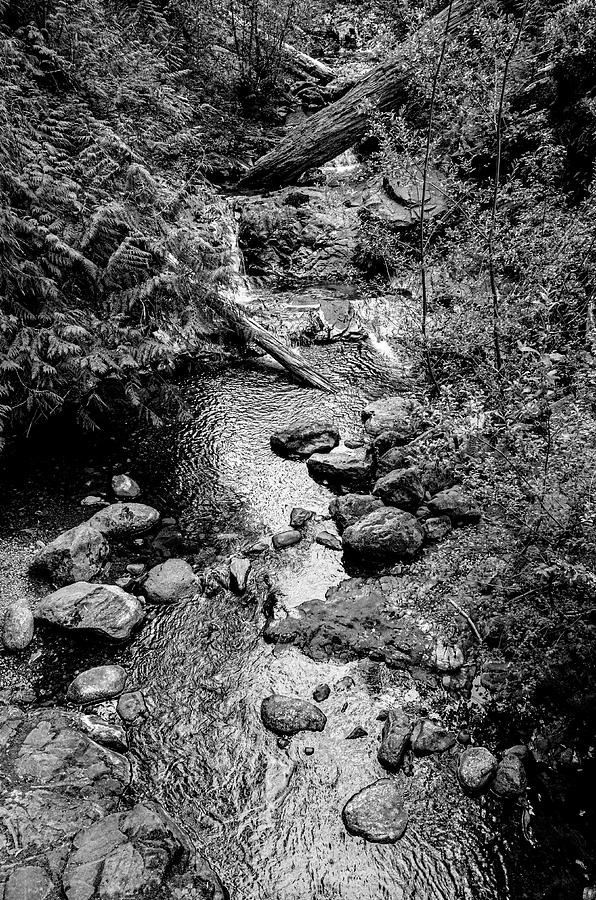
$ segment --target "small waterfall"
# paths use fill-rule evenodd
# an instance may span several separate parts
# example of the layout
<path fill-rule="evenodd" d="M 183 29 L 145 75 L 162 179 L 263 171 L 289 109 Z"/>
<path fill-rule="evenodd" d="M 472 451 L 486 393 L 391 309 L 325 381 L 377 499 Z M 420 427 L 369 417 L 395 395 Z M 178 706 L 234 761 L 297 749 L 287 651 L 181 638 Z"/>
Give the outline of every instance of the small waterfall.
<path fill-rule="evenodd" d="M 233 298 L 236 303 L 241 306 L 246 306 L 250 304 L 254 298 L 249 276 L 246 273 L 245 263 L 239 239 L 240 226 L 239 221 L 239 215 L 236 211 L 231 218 L 229 233 L 229 261 L 232 272 L 232 288 Z"/>

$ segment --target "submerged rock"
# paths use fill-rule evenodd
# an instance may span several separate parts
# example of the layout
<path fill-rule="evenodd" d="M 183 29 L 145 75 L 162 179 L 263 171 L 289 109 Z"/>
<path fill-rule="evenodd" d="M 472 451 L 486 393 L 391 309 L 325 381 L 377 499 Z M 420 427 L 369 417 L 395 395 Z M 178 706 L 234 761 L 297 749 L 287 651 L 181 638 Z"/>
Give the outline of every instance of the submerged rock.
<path fill-rule="evenodd" d="M 317 543 L 329 549 L 341 552 L 343 548 L 341 539 L 338 535 L 326 530 L 323 530 L 317 534 L 315 539 Z"/>
<path fill-rule="evenodd" d="M 272 451 L 286 458 L 303 458 L 308 457 L 315 453 L 323 453 L 331 451 L 339 442 L 340 435 L 336 427 L 332 423 L 317 421 L 306 423 L 296 424 L 276 432 L 270 437 L 270 444 Z"/>
<path fill-rule="evenodd" d="M 315 515 L 314 511 L 298 507 L 292 509 L 290 516 L 290 525 L 292 529 L 300 529 L 306 526 L 307 524 Z"/>
<path fill-rule="evenodd" d="M 152 507 L 138 503 L 116 503 L 108 506 L 94 514 L 89 520 L 88 524 L 107 536 L 121 537 L 140 534 L 150 530 L 159 522 L 160 516 L 159 512 Z"/>
<path fill-rule="evenodd" d="M 382 778 L 364 788 L 352 797 L 343 808 L 342 817 L 345 826 L 349 833 L 377 843 L 394 843 L 402 837 L 407 827 L 408 816 L 403 807 L 401 793 L 395 782 L 388 778 Z"/>
<path fill-rule="evenodd" d="M 361 414 L 365 429 L 370 435 L 375 437 L 384 432 L 392 432 L 401 443 L 408 443 L 423 430 L 422 407 L 418 402 L 410 398 L 394 396 L 372 402 L 365 407 Z"/>
<path fill-rule="evenodd" d="M 69 685 L 66 696 L 71 702 L 83 705 L 117 697 L 124 689 L 127 678 L 126 672 L 120 665 L 104 665 L 90 668 L 79 674 Z"/>
<path fill-rule="evenodd" d="M 485 747 L 470 747 L 460 754 L 458 766 L 458 777 L 463 787 L 473 793 L 481 792 L 493 778 L 497 770 L 497 758 Z"/>
<path fill-rule="evenodd" d="M 133 629 L 142 622 L 145 614 L 141 602 L 117 586 L 78 582 L 59 589 L 41 600 L 34 613 L 36 619 L 71 630 L 92 631 L 114 640 L 123 640 L 129 637 Z"/>
<path fill-rule="evenodd" d="M 261 709 L 261 719 L 266 728 L 281 736 L 290 736 L 302 731 L 323 731 L 327 719 L 320 709 L 310 702 L 301 699 L 278 694 L 274 694 L 262 700 Z"/>
<path fill-rule="evenodd" d="M 413 752 L 419 755 L 444 752 L 452 748 L 456 742 L 456 736 L 431 719 L 422 719 L 415 725 L 411 735 L 411 745 Z"/>
<path fill-rule="evenodd" d="M 295 615 L 279 621 L 269 621 L 264 631 L 265 640 L 277 643 L 293 643 L 313 659 L 320 660 L 335 658 L 346 661 L 361 658 L 369 658 L 386 662 L 390 667 L 398 668 L 418 664 L 429 651 L 431 639 L 419 626 L 414 619 L 399 608 L 399 599 L 392 596 L 391 591 L 381 589 L 376 580 L 349 579 L 327 591 L 325 600 L 315 599 L 299 605 Z M 353 686 L 353 678 L 347 676 L 337 684 Z"/>
<path fill-rule="evenodd" d="M 458 485 L 439 492 L 427 503 L 432 516 L 448 516 L 453 525 L 461 525 L 477 523 L 481 517 L 481 511 L 475 500 Z"/>
<path fill-rule="evenodd" d="M 136 497 L 142 492 L 137 482 L 128 476 L 123 474 L 113 476 L 111 484 L 114 494 L 120 499 L 124 500 L 137 498 Z"/>
<path fill-rule="evenodd" d="M 182 532 L 175 523 L 166 524 L 165 521 L 150 544 L 154 551 L 164 558 L 179 557 L 194 551 L 194 547 L 192 543 L 187 540 Z"/>
<path fill-rule="evenodd" d="M 371 494 L 357 494 L 351 493 L 333 499 L 329 505 L 329 513 L 336 523 L 339 532 L 342 533 L 346 527 L 353 524 L 367 514 L 383 507 L 383 501 Z"/>
<path fill-rule="evenodd" d="M 372 471 L 372 460 L 368 455 L 365 448 L 353 449 L 337 449 L 327 454 L 313 454 L 307 461 L 307 468 L 310 476 L 315 480 L 321 482 L 326 482 L 335 487 L 340 487 L 352 490 L 365 487 L 369 484 Z"/>
<path fill-rule="evenodd" d="M 31 564 L 32 571 L 42 574 L 57 584 L 64 585 L 79 581 L 87 581 L 93 579 L 100 571 L 110 552 L 109 544 L 101 532 L 90 523 L 84 523 L 66 531 L 50 542 L 37 553 Z"/>
<path fill-rule="evenodd" d="M 190 597 L 198 591 L 198 581 L 194 572 L 189 563 L 181 559 L 169 559 L 150 570 L 143 584 L 143 591 L 149 601 L 163 604 L 174 603 Z"/>
<path fill-rule="evenodd" d="M 275 534 L 272 539 L 274 548 L 278 550 L 287 548 L 299 542 L 302 537 L 301 532 L 295 529 L 291 529 Z"/>
<path fill-rule="evenodd" d="M 324 683 L 318 685 L 313 692 L 313 699 L 318 703 L 326 700 L 330 696 L 331 690 L 328 684 Z"/>
<path fill-rule="evenodd" d="M 401 709 L 390 709 L 382 730 L 381 741 L 377 756 L 380 763 L 386 768 L 394 772 L 401 766 L 405 752 L 409 743 L 412 730 L 412 724 L 409 718 Z"/>
<path fill-rule="evenodd" d="M 230 585 L 235 592 L 240 593 L 244 593 L 246 589 L 249 575 L 251 570 L 251 564 L 250 560 L 244 557 L 233 557 L 230 562 Z"/>
<path fill-rule="evenodd" d="M 139 690 L 122 693 L 118 700 L 117 711 L 121 718 L 126 722 L 130 724 L 134 723 L 136 720 L 144 718 L 148 715 L 148 712 L 143 693 Z"/>
<path fill-rule="evenodd" d="M 373 489 L 373 494 L 381 499 L 385 504 L 398 507 L 407 510 L 416 510 L 424 497 L 425 490 L 418 471 L 415 467 L 394 470 L 378 479 Z"/>
<path fill-rule="evenodd" d="M 27 601 L 23 599 L 19 599 L 11 604 L 6 611 L 2 628 L 2 642 L 5 649 L 10 652 L 17 652 L 26 649 L 32 641 L 34 634 L 34 618 L 33 613 Z"/>
<path fill-rule="evenodd" d="M 505 799 L 510 799 L 521 795 L 525 790 L 527 786 L 527 780 L 525 771 L 522 760 L 517 754 L 505 754 L 499 763 L 491 789 L 496 794 Z"/>
<path fill-rule="evenodd" d="M 385 507 L 370 513 L 346 528 L 343 534 L 343 545 L 346 553 L 364 561 L 375 563 L 390 563 L 397 560 L 410 559 L 417 554 L 423 543 L 422 531 L 415 517 L 407 512 L 391 507 Z"/>

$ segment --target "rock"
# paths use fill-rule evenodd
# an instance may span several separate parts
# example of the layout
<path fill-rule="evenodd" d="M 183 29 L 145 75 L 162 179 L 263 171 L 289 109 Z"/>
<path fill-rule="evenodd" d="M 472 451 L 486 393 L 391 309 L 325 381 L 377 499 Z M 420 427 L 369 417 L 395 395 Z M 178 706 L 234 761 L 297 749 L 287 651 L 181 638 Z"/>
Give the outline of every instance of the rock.
<path fill-rule="evenodd" d="M 436 642 L 432 656 L 432 663 L 435 669 L 440 672 L 451 672 L 459 670 L 464 665 L 464 655 L 460 648 L 456 645 L 451 645 L 447 643 L 440 637 Z"/>
<path fill-rule="evenodd" d="M 138 719 L 145 718 L 148 714 L 146 703 L 142 692 L 138 690 L 136 691 L 126 692 L 122 693 L 118 700 L 117 711 L 121 718 L 129 724 L 133 723 Z"/>
<path fill-rule="evenodd" d="M 181 559 L 169 559 L 150 570 L 142 586 L 143 592 L 149 601 L 162 604 L 174 603 L 190 597 L 198 592 L 198 581 L 189 563 Z"/>
<path fill-rule="evenodd" d="M 425 491 L 416 468 L 394 470 L 377 481 L 373 489 L 373 495 L 379 497 L 385 504 L 398 507 L 402 509 L 414 511 L 418 508 L 424 496 Z"/>
<path fill-rule="evenodd" d="M 525 762 L 529 760 L 531 756 L 530 750 L 528 746 L 524 744 L 518 744 L 510 747 L 503 751 L 503 756 L 517 756 L 521 761 Z"/>
<path fill-rule="evenodd" d="M 246 590 L 248 579 L 251 569 L 251 561 L 244 557 L 232 557 L 230 564 L 230 586 L 238 593 L 242 593 Z"/>
<path fill-rule="evenodd" d="M 119 725 L 111 724 L 99 716 L 91 715 L 81 715 L 80 720 L 80 726 L 81 730 L 95 741 L 118 752 L 125 753 L 128 749 L 128 743 L 125 729 Z"/>
<path fill-rule="evenodd" d="M 377 757 L 382 766 L 392 771 L 396 771 L 401 765 L 412 731 L 412 725 L 408 716 L 399 709 L 390 709 L 381 734 L 381 744 L 378 751 Z"/>
<path fill-rule="evenodd" d="M 422 719 L 415 725 L 411 735 L 411 745 L 413 752 L 419 755 L 434 753 L 442 753 L 452 748 L 456 742 L 456 735 L 448 731 L 437 723 L 430 719 Z"/>
<path fill-rule="evenodd" d="M 134 563 L 126 566 L 126 571 L 135 578 L 140 577 L 144 572 L 146 567 L 144 563 Z"/>
<path fill-rule="evenodd" d="M 10 652 L 17 652 L 26 649 L 32 641 L 34 634 L 34 616 L 26 600 L 20 599 L 8 606 L 4 619 L 2 633 L 2 640 L 4 648 Z"/>
<path fill-rule="evenodd" d="M 106 536 L 123 537 L 144 533 L 154 527 L 159 521 L 160 516 L 157 510 L 144 504 L 136 503 L 116 503 L 108 506 L 94 514 L 89 520 L 88 524 L 95 528 Z"/>
<path fill-rule="evenodd" d="M 306 526 L 306 525 L 315 515 L 314 511 L 309 510 L 298 507 L 292 509 L 290 516 L 290 525 L 292 529 L 300 529 Z"/>
<path fill-rule="evenodd" d="M 354 679 L 350 676 L 344 676 L 335 683 L 334 687 L 335 691 L 344 691 L 351 690 L 355 685 Z"/>
<path fill-rule="evenodd" d="M 374 563 L 386 563 L 398 560 L 410 559 L 415 556 L 422 546 L 423 538 L 422 532 L 415 517 L 407 512 L 394 508 L 384 508 L 373 511 L 346 528 L 343 534 L 343 546 L 346 553 L 359 559 Z"/>
<path fill-rule="evenodd" d="M 281 620 L 267 622 L 263 635 L 268 642 L 293 643 L 314 660 L 340 659 L 344 661 L 365 658 L 383 661 L 392 668 L 402 668 L 419 664 L 430 651 L 431 639 L 419 626 L 414 618 L 399 608 L 399 598 L 393 597 L 390 590 L 383 590 L 375 580 L 349 579 L 327 591 L 325 600 L 316 599 L 300 604 L 296 610 L 297 615 Z M 353 686 L 353 681 L 348 675 L 341 685 Z"/>
<path fill-rule="evenodd" d="M 138 483 L 128 476 L 123 474 L 113 476 L 111 484 L 114 493 L 120 500 L 130 500 L 136 498 L 141 492 Z"/>
<path fill-rule="evenodd" d="M 371 436 L 375 437 L 386 431 L 393 433 L 402 444 L 407 443 L 423 431 L 423 411 L 421 405 L 415 400 L 403 397 L 396 396 L 375 401 L 367 405 L 361 414 L 365 429 Z"/>
<path fill-rule="evenodd" d="M 452 528 L 451 521 L 448 516 L 442 516 L 438 517 L 431 517 L 424 519 L 422 526 L 422 530 L 426 541 L 435 543 L 445 538 L 451 532 Z"/>
<path fill-rule="evenodd" d="M 349 449 L 356 449 L 360 448 L 364 445 L 364 441 L 360 439 L 346 439 L 344 442 L 345 447 Z"/>
<path fill-rule="evenodd" d="M 495 794 L 504 799 L 509 799 L 522 795 L 526 789 L 527 785 L 527 780 L 526 775 L 522 761 L 519 756 L 512 754 L 508 754 L 503 756 L 497 767 L 495 778 L 492 784 L 491 789 Z"/>
<path fill-rule="evenodd" d="M 364 737 L 368 735 L 368 732 L 361 726 L 359 725 L 354 727 L 350 733 L 346 735 L 346 740 L 350 740 L 357 739 Z"/>
<path fill-rule="evenodd" d="M 458 766 L 458 777 L 463 787 L 470 792 L 475 793 L 482 791 L 493 778 L 497 770 L 497 758 L 485 747 L 469 747 L 460 754 Z"/>
<path fill-rule="evenodd" d="M 315 539 L 317 543 L 332 550 L 341 552 L 343 548 L 342 541 L 338 535 L 326 530 L 323 530 L 317 534 Z"/>
<path fill-rule="evenodd" d="M 310 756 L 314 754 L 314 747 L 308 746 L 304 748 L 305 755 Z"/>
<path fill-rule="evenodd" d="M 31 563 L 32 571 L 41 573 L 57 584 L 64 585 L 79 581 L 87 581 L 93 579 L 100 571 L 110 552 L 109 544 L 101 532 L 89 523 L 84 523 L 65 532 L 49 543 L 38 552 Z"/>
<path fill-rule="evenodd" d="M 481 517 L 481 511 L 474 499 L 459 486 L 455 486 L 439 492 L 427 503 L 432 516 L 448 516 L 453 525 L 461 525 L 477 523 Z"/>
<path fill-rule="evenodd" d="M 66 696 L 68 700 L 74 703 L 83 705 L 117 697 L 124 689 L 127 678 L 126 672 L 120 665 L 103 665 L 88 669 L 78 675 L 69 685 Z"/>
<path fill-rule="evenodd" d="M 11 873 L 5 885 L 4 900 L 48 900 L 48 898 L 55 898 L 54 885 L 42 867 L 28 865 L 16 869 Z"/>
<path fill-rule="evenodd" d="M 336 523 L 339 532 L 342 533 L 346 527 L 353 524 L 367 514 L 383 507 L 383 503 L 379 498 L 375 497 L 371 494 L 357 494 L 351 493 L 343 496 L 334 498 L 329 505 L 329 513 Z"/>
<path fill-rule="evenodd" d="M 327 482 L 335 487 L 341 487 L 351 490 L 362 488 L 368 485 L 372 471 L 372 461 L 364 447 L 356 450 L 342 449 L 337 449 L 327 454 L 313 454 L 307 461 L 307 467 L 310 477 L 319 482 Z"/>
<path fill-rule="evenodd" d="M 395 782 L 388 778 L 382 778 L 366 787 L 354 795 L 343 808 L 342 817 L 345 827 L 350 834 L 361 837 L 372 842 L 383 843 L 394 843 L 402 837 L 407 827 L 408 817 L 403 808 L 401 794 Z"/>
<path fill-rule="evenodd" d="M 140 601 L 116 586 L 78 582 L 59 589 L 42 599 L 35 610 L 35 618 L 50 624 L 73 630 L 92 631 L 114 640 L 123 640 L 129 637 L 134 628 L 142 622 L 145 614 Z"/>
<path fill-rule="evenodd" d="M 245 549 L 245 553 L 249 555 L 259 555 L 269 550 L 270 546 L 269 539 L 265 538 L 261 538 L 249 547 Z"/>
<path fill-rule="evenodd" d="M 492 693 L 496 693 L 505 688 L 509 668 L 507 663 L 496 660 L 488 660 L 483 663 L 480 681 L 482 686 Z"/>
<path fill-rule="evenodd" d="M 471 741 L 471 736 L 469 732 L 465 730 L 461 730 L 457 736 L 457 741 L 461 744 L 465 746 L 469 745 Z"/>
<path fill-rule="evenodd" d="M 330 696 L 331 690 L 328 684 L 324 683 L 318 685 L 313 692 L 313 699 L 318 703 L 326 700 Z"/>
<path fill-rule="evenodd" d="M 100 507 L 109 505 L 107 501 L 100 497 L 92 495 L 88 495 L 81 500 L 80 503 L 81 506 Z"/>
<path fill-rule="evenodd" d="M 298 543 L 301 539 L 302 536 L 299 530 L 291 529 L 275 534 L 272 539 L 273 545 L 276 550 L 284 549 Z"/>
<path fill-rule="evenodd" d="M 184 556 L 187 553 L 193 552 L 194 548 L 186 539 L 184 535 L 175 523 L 166 525 L 160 529 L 151 543 L 152 549 L 162 557 L 167 558 Z"/>
<path fill-rule="evenodd" d="M 305 458 L 310 456 L 314 453 L 325 453 L 331 451 L 339 442 L 340 434 L 333 424 L 320 421 L 307 422 L 309 423 L 296 424 L 276 432 L 270 437 L 270 444 L 272 451 L 285 458 Z"/>
<path fill-rule="evenodd" d="M 407 447 L 399 446 L 393 446 L 378 458 L 376 470 L 377 476 L 379 478 L 395 470 L 408 468 L 416 464 L 418 460 L 416 456 L 409 452 Z"/>
<path fill-rule="evenodd" d="M 302 731 L 322 731 L 326 723 L 326 717 L 314 704 L 300 699 L 278 694 L 274 694 L 262 700 L 261 709 L 261 719 L 266 728 L 281 736 L 290 736 Z"/>

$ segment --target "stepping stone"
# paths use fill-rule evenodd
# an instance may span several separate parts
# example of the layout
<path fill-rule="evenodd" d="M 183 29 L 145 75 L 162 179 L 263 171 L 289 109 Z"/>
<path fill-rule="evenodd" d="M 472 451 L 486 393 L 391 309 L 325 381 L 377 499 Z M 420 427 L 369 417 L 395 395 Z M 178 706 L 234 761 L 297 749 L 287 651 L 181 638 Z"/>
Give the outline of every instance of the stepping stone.
<path fill-rule="evenodd" d="M 272 539 L 273 545 L 276 550 L 284 549 L 300 542 L 302 536 L 299 530 L 291 529 L 275 534 Z"/>
<path fill-rule="evenodd" d="M 469 747 L 460 755 L 458 766 L 458 777 L 463 787 L 471 793 L 480 793 L 492 780 L 496 773 L 498 765 L 497 758 L 485 747 Z"/>
<path fill-rule="evenodd" d="M 262 700 L 261 709 L 261 719 L 266 728 L 281 736 L 290 736 L 302 731 L 323 731 L 326 723 L 326 717 L 318 707 L 311 703 L 301 699 L 278 694 L 274 694 Z"/>
<path fill-rule="evenodd" d="M 35 618 L 49 624 L 75 631 L 91 631 L 116 641 L 128 639 L 134 628 L 143 621 L 145 614 L 141 602 L 117 586 L 79 582 L 59 589 L 41 600 L 34 612 Z"/>
<path fill-rule="evenodd" d="M 121 694 L 124 689 L 127 678 L 127 672 L 119 665 L 104 665 L 91 668 L 79 674 L 69 685 L 66 696 L 69 701 L 82 705 L 109 699 L 116 697 Z"/>
<path fill-rule="evenodd" d="M 394 843 L 402 837 L 407 827 L 408 816 L 403 807 L 401 793 L 393 780 L 388 778 L 382 778 L 359 791 L 345 805 L 342 812 L 342 819 L 347 830 L 350 834 L 364 838 L 369 841 L 380 843 Z"/>

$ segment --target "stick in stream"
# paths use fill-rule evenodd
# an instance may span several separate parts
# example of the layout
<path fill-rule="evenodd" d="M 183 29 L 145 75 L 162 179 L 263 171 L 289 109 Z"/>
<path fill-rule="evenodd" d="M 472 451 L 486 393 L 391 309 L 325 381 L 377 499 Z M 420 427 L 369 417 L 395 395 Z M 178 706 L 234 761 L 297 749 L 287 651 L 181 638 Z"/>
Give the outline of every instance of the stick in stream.
<path fill-rule="evenodd" d="M 483 640 L 475 624 L 469 615 L 452 599 L 448 598 L 448 603 L 453 606 L 456 611 L 466 620 L 477 639 L 478 639 L 479 643 L 483 643 Z"/>

